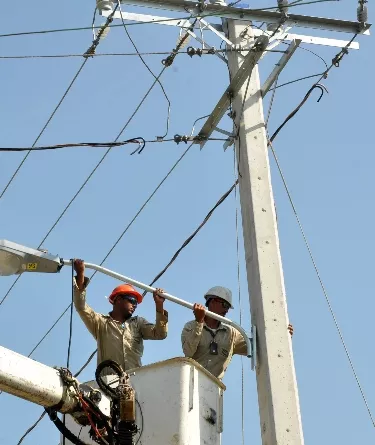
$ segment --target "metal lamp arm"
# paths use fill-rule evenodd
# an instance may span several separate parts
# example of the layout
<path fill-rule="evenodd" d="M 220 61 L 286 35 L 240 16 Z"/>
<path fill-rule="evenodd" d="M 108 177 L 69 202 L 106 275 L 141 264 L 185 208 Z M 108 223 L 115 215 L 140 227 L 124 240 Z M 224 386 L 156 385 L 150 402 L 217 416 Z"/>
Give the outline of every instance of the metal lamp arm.
<path fill-rule="evenodd" d="M 101 266 L 90 263 L 85 263 L 85 267 L 96 271 L 102 273 L 111 277 L 119 280 L 133 285 L 138 288 L 142 289 L 148 292 L 152 293 L 157 289 L 152 287 L 128 277 L 105 268 Z M 251 343 L 249 338 L 245 330 L 241 326 L 227 318 L 221 316 L 209 311 L 206 311 L 206 315 L 209 317 L 217 320 L 233 327 L 239 331 L 242 335 L 245 340 L 247 348 L 247 357 L 251 358 Z M 167 300 L 185 307 L 192 310 L 193 308 L 193 304 L 174 296 L 167 293 L 160 294 Z M 69 260 L 62 260 L 63 264 L 71 266 L 73 263 Z"/>

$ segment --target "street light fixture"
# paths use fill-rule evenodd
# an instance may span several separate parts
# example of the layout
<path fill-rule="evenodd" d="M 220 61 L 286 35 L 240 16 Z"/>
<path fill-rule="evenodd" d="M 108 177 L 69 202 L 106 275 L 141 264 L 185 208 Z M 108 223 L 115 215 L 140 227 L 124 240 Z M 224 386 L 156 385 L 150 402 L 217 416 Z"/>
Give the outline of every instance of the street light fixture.
<path fill-rule="evenodd" d="M 64 265 L 68 265 L 72 266 L 72 260 L 64 260 L 56 255 L 52 255 L 40 250 L 31 248 L 12 242 L 5 240 L 0 240 L 0 276 L 6 276 L 28 272 L 58 273 Z M 156 289 L 145 284 L 95 264 L 85 262 L 85 267 L 112 277 L 119 280 L 133 285 L 148 292 L 153 293 Z M 206 310 L 206 315 L 221 322 L 232 326 L 238 330 L 244 337 L 247 347 L 247 356 L 252 359 L 252 367 L 254 368 L 255 364 L 254 347 L 255 349 L 254 339 L 252 344 L 246 332 L 241 326 L 227 318 Z M 167 293 L 163 293 L 162 296 L 166 299 L 192 310 L 194 305 Z"/>
<path fill-rule="evenodd" d="M 59 271 L 63 265 L 59 257 L 55 255 L 50 255 L 44 251 L 26 247 L 10 241 L 0 240 L 0 276 L 7 276 L 16 274 L 20 274 L 24 272 L 32 272 L 55 273 Z"/>

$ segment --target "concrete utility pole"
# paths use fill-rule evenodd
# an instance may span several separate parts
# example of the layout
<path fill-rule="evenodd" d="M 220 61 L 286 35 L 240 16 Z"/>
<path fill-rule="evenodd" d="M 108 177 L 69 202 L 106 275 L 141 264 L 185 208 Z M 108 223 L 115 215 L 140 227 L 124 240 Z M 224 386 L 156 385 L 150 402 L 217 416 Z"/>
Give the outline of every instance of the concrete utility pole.
<path fill-rule="evenodd" d="M 300 445 L 304 443 L 296 378 L 290 337 L 287 328 L 289 322 L 287 308 L 277 226 L 271 181 L 266 132 L 264 120 L 263 101 L 257 65 L 252 71 L 249 83 L 246 81 L 233 101 L 234 120 L 235 124 L 234 133 L 240 136 L 235 140 L 238 163 L 240 195 L 247 275 L 251 309 L 252 324 L 257 327 L 257 340 L 258 360 L 256 370 L 261 431 L 263 444 L 286 445 Z M 227 29 L 227 36 L 232 43 L 246 47 L 246 40 L 253 41 L 253 31 L 249 23 L 228 19 L 226 23 Z M 239 52 L 228 53 L 228 66 L 233 77 L 243 62 Z M 245 31 L 247 38 L 240 38 Z"/>

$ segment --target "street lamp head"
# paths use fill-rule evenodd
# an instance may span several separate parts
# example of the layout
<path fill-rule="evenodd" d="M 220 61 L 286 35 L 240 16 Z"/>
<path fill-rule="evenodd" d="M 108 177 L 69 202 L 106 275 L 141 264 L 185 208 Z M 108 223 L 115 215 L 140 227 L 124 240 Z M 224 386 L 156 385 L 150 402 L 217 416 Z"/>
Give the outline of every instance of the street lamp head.
<path fill-rule="evenodd" d="M 62 259 L 55 255 L 51 255 L 42 251 L 24 246 L 5 240 L 0 240 L 0 276 L 7 276 L 16 274 L 20 274 L 24 272 L 33 272 L 54 273 L 59 272 L 63 264 Z"/>

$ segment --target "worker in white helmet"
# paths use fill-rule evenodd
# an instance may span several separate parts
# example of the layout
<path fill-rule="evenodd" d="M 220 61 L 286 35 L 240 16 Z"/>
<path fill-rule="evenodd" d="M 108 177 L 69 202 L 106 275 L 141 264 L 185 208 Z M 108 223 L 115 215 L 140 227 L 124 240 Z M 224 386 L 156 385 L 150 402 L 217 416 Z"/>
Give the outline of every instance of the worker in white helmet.
<path fill-rule="evenodd" d="M 233 354 L 246 355 L 247 349 L 245 341 L 241 333 L 231 326 L 222 323 L 216 320 L 206 316 L 206 306 L 209 311 L 225 317 L 229 309 L 233 309 L 232 302 L 232 294 L 230 290 L 224 287 L 216 286 L 207 291 L 204 297 L 207 300 L 205 306 L 195 303 L 193 310 L 196 319 L 185 324 L 181 337 L 183 351 L 186 356 L 192 358 L 196 361 L 217 378 L 222 379 L 227 368 L 232 358 Z M 288 329 L 291 335 L 293 334 L 293 327 L 289 324 Z"/>

